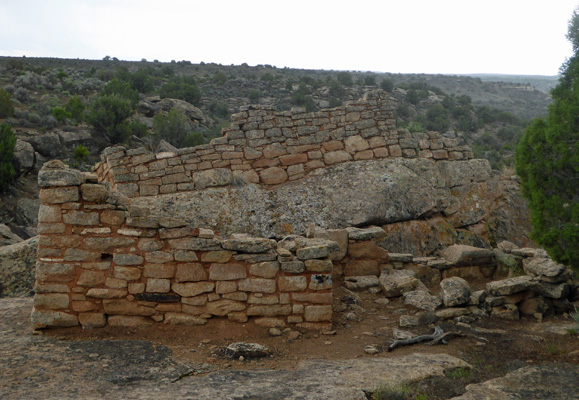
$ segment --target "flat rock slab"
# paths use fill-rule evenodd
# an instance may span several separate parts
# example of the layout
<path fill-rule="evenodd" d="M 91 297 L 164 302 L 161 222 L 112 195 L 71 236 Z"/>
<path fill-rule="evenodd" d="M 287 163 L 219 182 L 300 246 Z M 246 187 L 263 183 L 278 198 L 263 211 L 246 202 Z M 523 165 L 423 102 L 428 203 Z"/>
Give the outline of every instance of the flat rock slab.
<path fill-rule="evenodd" d="M 0 322 L 0 399 L 108 399 L 112 398 L 135 399 L 287 399 L 353 399 L 366 400 L 363 390 L 371 391 L 383 384 L 399 385 L 403 382 L 419 380 L 435 376 L 443 377 L 445 371 L 459 367 L 470 367 L 463 360 L 444 354 L 412 354 L 401 357 L 384 357 L 334 361 L 310 360 L 301 362 L 295 370 L 223 370 L 206 373 L 212 369 L 208 364 L 186 364 L 173 359 L 170 348 L 145 341 L 64 341 L 51 337 L 32 334 L 29 319 L 33 299 L 0 299 L 0 312 L 3 316 Z M 195 372 L 200 375 L 188 376 Z"/>
<path fill-rule="evenodd" d="M 468 385 L 466 393 L 461 396 L 453 398 L 452 400 L 518 400 L 522 399 L 529 400 L 579 400 L 579 364 L 558 363 L 539 366 L 532 366 L 521 368 L 504 376 L 481 383 Z"/>

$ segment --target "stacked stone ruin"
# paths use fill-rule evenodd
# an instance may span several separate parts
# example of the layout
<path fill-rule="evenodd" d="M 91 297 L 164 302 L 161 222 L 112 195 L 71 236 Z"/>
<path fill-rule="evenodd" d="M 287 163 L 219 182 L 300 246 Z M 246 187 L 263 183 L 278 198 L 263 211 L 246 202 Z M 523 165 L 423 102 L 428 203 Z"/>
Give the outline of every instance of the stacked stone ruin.
<path fill-rule="evenodd" d="M 301 179 L 316 170 L 349 161 L 403 157 L 408 158 L 423 158 L 435 160 L 464 160 L 474 158 L 471 149 L 459 143 L 457 139 L 443 137 L 438 132 L 412 133 L 405 130 L 397 130 L 393 114 L 394 104 L 383 91 L 369 92 L 365 98 L 345 106 L 309 114 L 302 108 L 279 112 L 267 107 L 251 106 L 232 116 L 231 126 L 223 131 L 223 136 L 212 140 L 210 144 L 181 149 L 174 152 L 152 153 L 143 148 L 127 150 L 121 146 L 105 149 L 96 170 L 100 182 L 108 182 L 111 189 L 130 197 L 151 196 L 203 189 L 212 186 L 224 186 L 240 181 L 259 184 L 267 187 Z"/>
<path fill-rule="evenodd" d="M 128 150 L 120 146 L 105 149 L 93 173 L 85 173 L 69 168 L 59 161 L 47 162 L 39 173 L 40 197 L 38 258 L 32 320 L 34 328 L 82 325 L 85 329 L 108 326 L 135 326 L 156 324 L 204 325 L 210 318 L 224 318 L 237 323 L 252 322 L 262 326 L 325 329 L 332 325 L 333 284 L 345 277 L 347 288 L 372 276 L 370 289 L 382 274 L 413 268 L 420 280 L 435 286 L 449 274 L 448 263 L 435 259 L 421 259 L 406 255 L 391 255 L 376 243 L 387 233 L 380 227 L 312 230 L 307 237 L 293 235 L 276 239 L 251 237 L 240 231 L 222 238 L 214 227 L 195 224 L 178 217 L 161 216 L 153 210 L 135 205 L 136 197 L 157 197 L 171 201 L 171 195 L 222 186 L 234 191 L 238 183 L 260 185 L 266 189 L 292 181 L 304 179 L 318 170 L 353 161 L 402 157 L 461 162 L 473 158 L 470 149 L 435 132 L 415 133 L 396 129 L 393 117 L 393 105 L 385 93 L 378 91 L 344 107 L 312 113 L 297 109 L 287 112 L 252 106 L 233 116 L 231 126 L 209 144 L 170 152 L 152 153 L 143 148 Z M 481 264 L 487 278 L 495 272 Z"/>

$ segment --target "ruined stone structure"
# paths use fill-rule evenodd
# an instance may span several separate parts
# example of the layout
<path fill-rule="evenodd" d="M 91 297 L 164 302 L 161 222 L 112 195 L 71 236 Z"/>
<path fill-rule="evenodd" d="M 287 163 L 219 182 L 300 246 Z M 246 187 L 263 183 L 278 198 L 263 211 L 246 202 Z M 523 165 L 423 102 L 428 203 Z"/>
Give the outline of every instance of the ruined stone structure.
<path fill-rule="evenodd" d="M 264 190 L 273 189 L 345 163 L 367 160 L 416 159 L 429 163 L 472 162 L 472 151 L 452 140 L 431 132 L 416 134 L 396 130 L 389 98 L 380 90 L 357 102 L 339 108 L 312 113 L 296 110 L 284 113 L 252 106 L 233 116 L 231 128 L 210 144 L 179 150 L 175 153 L 151 153 L 143 149 L 127 150 L 122 147 L 107 148 L 93 174 L 80 173 L 57 161 L 46 163 L 39 175 L 41 208 L 39 214 L 39 243 L 33 316 L 33 327 L 68 326 L 99 327 L 107 325 L 128 326 L 156 323 L 198 325 L 213 317 L 224 317 L 239 322 L 253 321 L 264 326 L 296 325 L 307 328 L 322 328 L 330 325 L 332 317 L 332 283 L 343 276 L 378 275 L 388 263 L 388 252 L 376 243 L 386 234 L 382 228 L 324 230 L 307 238 L 295 235 L 279 240 L 251 237 L 242 231 L 224 233 L 213 227 L 189 221 L 179 215 L 167 216 L 137 200 L 153 198 L 165 204 L 172 203 L 172 196 L 218 189 L 233 192 L 240 185 L 258 185 Z M 457 207 L 441 203 L 442 211 Z"/>
<path fill-rule="evenodd" d="M 418 133 L 397 130 L 393 114 L 394 106 L 387 94 L 381 91 L 368 93 L 364 99 L 346 106 L 309 113 L 303 109 L 281 112 L 258 106 L 251 106 L 232 117 L 231 127 L 223 131 L 223 137 L 212 140 L 210 144 L 181 149 L 176 153 L 153 154 L 142 148 L 129 150 L 119 147 L 107 148 L 101 156 L 102 162 L 97 165 L 96 170 L 100 182 L 108 182 L 111 188 L 129 197 L 148 196 L 184 192 L 218 186 L 224 186 L 240 181 L 259 184 L 268 187 L 304 178 L 313 171 L 349 161 L 404 157 L 440 160 L 464 160 L 474 158 L 470 148 L 459 145 L 458 140 L 443 137 L 436 132 Z"/>

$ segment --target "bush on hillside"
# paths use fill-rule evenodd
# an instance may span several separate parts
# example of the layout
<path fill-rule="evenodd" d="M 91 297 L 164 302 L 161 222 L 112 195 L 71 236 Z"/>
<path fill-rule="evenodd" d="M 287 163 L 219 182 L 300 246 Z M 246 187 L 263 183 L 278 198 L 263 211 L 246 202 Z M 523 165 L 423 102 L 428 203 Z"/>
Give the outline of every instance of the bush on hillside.
<path fill-rule="evenodd" d="M 14 150 L 16 143 L 16 137 L 11 128 L 10 125 L 4 124 L 0 124 L 0 191 L 6 190 L 16 175 L 16 172 L 12 162 Z"/>

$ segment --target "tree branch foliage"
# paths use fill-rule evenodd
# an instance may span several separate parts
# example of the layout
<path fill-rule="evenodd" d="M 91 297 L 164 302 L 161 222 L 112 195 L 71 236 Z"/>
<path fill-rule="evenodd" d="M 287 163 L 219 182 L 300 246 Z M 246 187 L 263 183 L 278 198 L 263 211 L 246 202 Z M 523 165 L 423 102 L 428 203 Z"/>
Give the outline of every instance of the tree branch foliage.
<path fill-rule="evenodd" d="M 527 129 L 516 151 L 516 170 L 521 179 L 523 195 L 528 199 L 531 212 L 531 220 L 533 228 L 532 238 L 544 247 L 552 258 L 579 271 L 579 14 L 576 8 L 569 23 L 567 37 L 573 44 L 574 54 L 561 68 L 561 77 L 558 85 L 552 92 L 553 100 L 546 118 L 535 120 Z"/>

